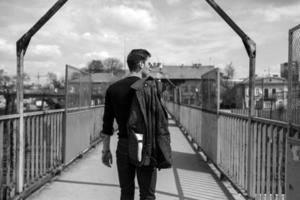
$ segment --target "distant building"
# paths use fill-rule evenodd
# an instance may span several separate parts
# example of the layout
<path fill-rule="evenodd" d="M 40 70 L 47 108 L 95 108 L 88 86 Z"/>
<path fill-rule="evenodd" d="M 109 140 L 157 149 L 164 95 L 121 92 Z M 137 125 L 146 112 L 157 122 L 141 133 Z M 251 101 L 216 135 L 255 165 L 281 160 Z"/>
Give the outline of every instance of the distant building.
<path fill-rule="evenodd" d="M 261 77 L 256 77 L 255 79 L 254 98 L 255 108 L 259 109 L 263 108 L 264 109 L 274 109 L 279 107 L 277 106 L 282 106 L 286 107 L 287 105 L 287 100 L 288 84 L 286 79 L 273 75 L 275 76 Z M 241 83 L 240 87 L 244 88 L 244 97 L 243 99 L 245 107 L 243 108 L 248 108 L 249 106 L 249 79 L 247 78 Z"/>
<path fill-rule="evenodd" d="M 191 66 L 181 65 L 166 65 L 154 68 L 151 72 L 151 76 L 162 80 L 162 82 L 170 82 L 175 85 L 179 87 L 181 92 L 181 102 L 185 104 L 201 105 L 201 79 L 202 75 L 208 72 L 214 68 L 214 66 L 210 65 L 205 66 L 200 64 L 195 64 Z M 171 94 L 170 99 L 175 98 Z"/>

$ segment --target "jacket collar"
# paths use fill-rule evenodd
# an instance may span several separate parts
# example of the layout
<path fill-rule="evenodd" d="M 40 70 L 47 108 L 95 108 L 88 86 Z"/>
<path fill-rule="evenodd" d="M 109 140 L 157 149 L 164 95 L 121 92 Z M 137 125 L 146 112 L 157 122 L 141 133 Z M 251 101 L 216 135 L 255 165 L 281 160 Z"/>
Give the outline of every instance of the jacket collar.
<path fill-rule="evenodd" d="M 146 77 L 142 79 L 138 80 L 134 83 L 131 85 L 131 89 L 132 88 L 136 90 L 140 90 L 139 89 L 143 88 L 144 85 L 146 81 L 150 80 L 154 80 L 155 79 L 151 76 L 147 76 L 149 77 Z"/>

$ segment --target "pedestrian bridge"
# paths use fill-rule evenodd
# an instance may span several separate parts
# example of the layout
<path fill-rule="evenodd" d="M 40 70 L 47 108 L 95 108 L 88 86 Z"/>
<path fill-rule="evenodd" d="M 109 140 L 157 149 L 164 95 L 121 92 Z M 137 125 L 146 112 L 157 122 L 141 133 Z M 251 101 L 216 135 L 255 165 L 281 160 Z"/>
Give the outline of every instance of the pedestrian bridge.
<path fill-rule="evenodd" d="M 207 164 L 203 160 L 199 154 L 195 153 L 195 151 L 181 131 L 176 125 L 173 120 L 170 120 L 170 127 L 169 129 L 171 133 L 174 162 L 174 166 L 170 169 L 162 170 L 158 172 L 157 191 L 157 199 L 161 200 L 178 199 L 196 200 L 201 199 L 209 200 L 218 199 L 223 200 L 232 199 L 231 195 L 227 192 L 225 188 L 219 181 Z M 50 200 L 54 199 L 58 200 L 73 199 L 94 199 L 115 200 L 119 199 L 120 194 L 116 164 L 114 162 L 112 168 L 105 167 L 101 162 L 101 144 L 99 144 L 84 156 L 76 161 L 65 169 L 60 176 L 55 177 L 52 182 L 33 194 L 27 199 L 34 200 Z M 116 136 L 112 138 L 112 150 L 116 150 L 117 138 Z M 139 195 L 138 188 L 136 188 L 135 199 L 139 199 Z M 113 162 L 117 161 L 114 156 Z"/>
<path fill-rule="evenodd" d="M 157 199 L 165 199 L 212 200 L 253 198 L 258 199 L 286 199 L 285 194 L 287 160 L 289 155 L 286 149 L 288 123 L 258 118 L 253 118 L 249 127 L 249 120 L 247 116 L 230 113 L 209 111 L 196 107 L 170 102 L 165 102 L 166 106 L 172 118 L 169 122 L 169 128 L 171 136 L 174 164 L 172 168 L 159 171 L 157 185 Z M 26 198 L 32 200 L 61 199 L 118 199 L 120 194 L 117 175 L 116 164 L 111 168 L 105 167 L 101 162 L 101 140 L 99 136 L 102 125 L 103 106 L 66 110 L 56 110 L 24 114 L 24 149 L 17 134 L 19 115 L 3 116 L 0 121 L 0 142 L 1 180 L 1 200 Z M 116 149 L 117 136 L 112 138 L 112 151 Z M 294 128 L 294 134 L 299 136 L 299 130 Z M 136 197 L 138 200 L 138 188 L 136 188 Z"/>

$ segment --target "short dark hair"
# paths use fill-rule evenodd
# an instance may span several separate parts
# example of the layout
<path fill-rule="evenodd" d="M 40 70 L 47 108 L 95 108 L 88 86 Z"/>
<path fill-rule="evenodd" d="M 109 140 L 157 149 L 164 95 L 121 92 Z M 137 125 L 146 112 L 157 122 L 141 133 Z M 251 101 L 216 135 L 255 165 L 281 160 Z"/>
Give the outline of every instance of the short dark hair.
<path fill-rule="evenodd" d="M 129 54 L 127 58 L 127 63 L 130 71 L 139 71 L 140 69 L 138 65 L 138 64 L 140 61 L 145 62 L 148 57 L 151 57 L 151 55 L 147 50 L 143 49 L 133 49 Z"/>

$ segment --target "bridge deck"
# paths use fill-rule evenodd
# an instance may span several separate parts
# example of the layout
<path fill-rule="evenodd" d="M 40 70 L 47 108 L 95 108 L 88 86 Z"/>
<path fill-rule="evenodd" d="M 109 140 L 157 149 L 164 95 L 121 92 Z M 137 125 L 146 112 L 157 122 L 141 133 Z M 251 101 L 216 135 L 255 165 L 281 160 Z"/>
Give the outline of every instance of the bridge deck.
<path fill-rule="evenodd" d="M 196 154 L 180 130 L 174 123 L 174 121 L 170 121 L 170 128 L 174 163 L 173 168 L 159 171 L 157 183 L 157 200 L 173 200 L 178 199 L 183 200 L 222 200 L 233 199 L 222 184 L 216 179 L 208 165 L 204 162 L 198 154 Z M 120 193 L 116 166 L 114 157 L 114 162 L 112 168 L 105 167 L 101 162 L 101 143 L 93 150 L 70 166 L 58 177 L 38 191 L 27 198 L 30 200 L 80 200 L 94 200 L 98 199 L 109 200 L 118 200 Z M 115 135 L 112 139 L 112 150 L 115 152 L 117 140 Z M 139 192 L 136 186 L 135 199 L 139 199 Z"/>

